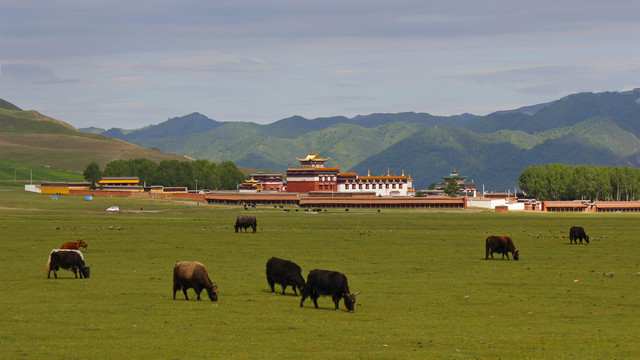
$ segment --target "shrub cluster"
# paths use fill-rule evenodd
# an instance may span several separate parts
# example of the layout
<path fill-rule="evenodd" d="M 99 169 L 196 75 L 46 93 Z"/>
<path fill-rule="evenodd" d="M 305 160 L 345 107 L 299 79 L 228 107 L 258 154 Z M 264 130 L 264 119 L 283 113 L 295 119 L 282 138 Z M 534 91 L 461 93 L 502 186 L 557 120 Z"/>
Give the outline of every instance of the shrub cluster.
<path fill-rule="evenodd" d="M 162 185 L 168 187 L 186 187 L 190 189 L 196 189 L 196 179 L 198 189 L 236 189 L 237 184 L 243 182 L 245 178 L 244 174 L 230 161 L 215 163 L 204 160 L 193 161 L 163 160 L 159 164 L 147 159 L 114 160 L 108 163 L 101 172 L 95 161 L 88 165 L 84 172 L 85 179 L 90 182 L 95 183 L 103 177 L 138 177 L 141 184 L 152 185 Z"/>

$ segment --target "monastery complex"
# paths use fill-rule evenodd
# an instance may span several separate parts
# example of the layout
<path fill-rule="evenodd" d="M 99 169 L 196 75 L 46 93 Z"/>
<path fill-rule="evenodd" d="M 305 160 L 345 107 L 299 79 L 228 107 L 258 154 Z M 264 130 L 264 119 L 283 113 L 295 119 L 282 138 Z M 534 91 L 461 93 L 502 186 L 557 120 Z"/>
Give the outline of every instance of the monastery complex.
<path fill-rule="evenodd" d="M 366 194 L 370 196 L 386 197 L 393 196 L 415 196 L 412 177 L 404 175 L 404 169 L 401 175 L 390 174 L 388 169 L 386 175 L 380 176 L 359 176 L 355 173 L 349 172 L 340 172 L 339 167 L 326 167 L 325 163 L 330 158 L 320 158 L 317 153 L 312 153 L 304 158 L 296 158 L 300 163 L 299 167 L 286 169 L 286 182 L 280 174 L 266 174 L 260 173 L 252 174 L 250 179 L 238 186 L 239 192 L 260 192 L 269 191 L 308 194 L 316 192 L 332 192 L 351 194 Z"/>
<path fill-rule="evenodd" d="M 25 185 L 25 190 L 50 195 L 53 200 L 60 195 L 74 195 L 85 196 L 88 201 L 95 196 L 145 197 L 171 199 L 188 199 L 207 203 L 247 207 L 256 205 L 289 206 L 315 211 L 339 208 L 347 210 L 361 208 L 404 208 L 459 209 L 475 208 L 505 212 L 513 210 L 556 212 L 640 212 L 640 201 L 626 202 L 554 201 L 540 201 L 533 199 L 517 198 L 516 193 L 483 193 L 478 198 L 474 181 L 466 182 L 467 177 L 459 175 L 455 170 L 447 176 L 443 176 L 443 183 L 435 184 L 434 190 L 421 190 L 423 196 L 416 196 L 411 176 L 391 174 L 388 169 L 386 175 L 376 176 L 361 176 L 352 172 L 340 172 L 339 167 L 325 167 L 328 158 L 321 158 L 314 152 L 303 158 L 297 158 L 301 166 L 287 169 L 285 180 L 282 174 L 269 174 L 261 173 L 251 174 L 251 178 L 238 185 L 236 190 L 213 191 L 209 190 L 189 190 L 185 187 L 167 187 L 160 185 L 140 185 L 138 177 L 105 177 L 99 181 L 97 189 L 91 189 L 88 182 L 74 183 L 44 182 L 39 185 Z M 453 180 L 459 186 L 458 197 L 445 196 L 443 190 Z"/>

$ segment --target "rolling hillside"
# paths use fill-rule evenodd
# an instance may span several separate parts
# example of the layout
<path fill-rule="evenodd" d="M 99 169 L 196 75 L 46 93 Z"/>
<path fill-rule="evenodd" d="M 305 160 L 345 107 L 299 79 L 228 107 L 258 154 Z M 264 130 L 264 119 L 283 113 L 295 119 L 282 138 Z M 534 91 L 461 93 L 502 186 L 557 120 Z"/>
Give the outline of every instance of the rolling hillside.
<path fill-rule="evenodd" d="M 102 167 L 107 163 L 115 159 L 146 158 L 156 161 L 173 159 L 186 160 L 183 156 L 165 153 L 159 150 L 145 148 L 103 135 L 86 133 L 78 131 L 72 126 L 62 121 L 50 118 L 35 111 L 25 111 L 3 100 L 0 104 L 0 160 L 27 165 L 42 166 L 49 168 L 69 171 L 82 172 L 90 162 L 95 161 Z"/>
<path fill-rule="evenodd" d="M 312 151 L 320 153 L 331 158 L 330 163 L 346 170 L 354 166 L 360 161 L 405 138 L 415 132 L 435 125 L 452 124 L 464 125 L 477 117 L 469 114 L 457 117 L 438 117 L 423 113 L 376 114 L 351 118 L 338 117 L 311 119 L 295 116 L 266 125 L 242 122 L 220 122 L 208 119 L 198 112 L 181 117 L 172 119 L 157 125 L 134 131 L 119 129 L 110 129 L 102 134 L 116 137 L 146 147 L 156 147 L 165 151 L 211 161 L 221 161 L 230 160 L 241 166 L 256 168 L 266 168 L 276 171 L 285 171 L 288 166 L 297 165 L 295 158 L 303 156 Z M 180 132 L 174 131 L 175 126 L 182 128 Z"/>
<path fill-rule="evenodd" d="M 462 128 L 456 127 L 422 130 L 356 165 L 353 170 L 361 173 L 369 169 L 378 173 L 386 171 L 386 166 L 380 165 L 396 159 L 394 167 L 402 167 L 412 172 L 417 188 L 424 188 L 433 182 L 438 182 L 454 168 L 461 174 L 467 175 L 477 183 L 486 185 L 488 189 L 508 190 L 516 186 L 518 177 L 523 168 L 534 164 L 561 163 L 575 165 L 640 166 L 640 89 L 621 93 L 586 93 L 571 95 L 543 106 L 523 107 L 524 112 L 515 111 L 494 113 L 468 123 Z M 407 157 L 409 151 L 414 153 Z"/>
<path fill-rule="evenodd" d="M 390 164 L 392 171 L 398 173 L 402 170 L 411 175 L 416 189 L 426 189 L 430 183 L 442 182 L 442 176 L 447 175 L 455 169 L 459 174 L 469 176 L 468 181 L 474 181 L 480 190 L 484 184 L 487 190 L 506 191 L 515 187 L 522 169 L 533 164 L 559 163 L 597 165 L 625 165 L 638 166 L 638 161 L 629 160 L 598 144 L 588 142 L 585 137 L 571 133 L 547 140 L 529 148 L 516 145 L 507 137 L 497 138 L 491 135 L 480 134 L 456 127 L 437 127 L 420 131 L 361 162 L 352 169 L 361 174 L 371 171 L 372 175 L 385 174 L 388 166 L 382 164 Z"/>

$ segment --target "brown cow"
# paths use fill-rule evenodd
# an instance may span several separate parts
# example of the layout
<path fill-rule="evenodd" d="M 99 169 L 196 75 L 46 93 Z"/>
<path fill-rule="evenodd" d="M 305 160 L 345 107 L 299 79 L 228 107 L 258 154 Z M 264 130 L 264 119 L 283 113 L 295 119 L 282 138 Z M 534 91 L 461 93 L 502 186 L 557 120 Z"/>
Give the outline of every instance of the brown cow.
<path fill-rule="evenodd" d="M 182 288 L 186 300 L 189 300 L 187 293 L 187 288 L 193 288 L 197 295 L 197 300 L 201 300 L 200 294 L 203 289 L 206 289 L 209 297 L 214 302 L 218 300 L 218 289 L 217 285 L 213 284 L 208 275 L 206 267 L 202 264 L 198 262 L 193 262 L 181 261 L 175 265 L 174 269 L 173 284 L 173 298 L 175 301 L 176 292 Z"/>
<path fill-rule="evenodd" d="M 509 257 L 508 253 L 511 252 L 513 255 L 514 260 L 519 260 L 519 250 L 516 249 L 512 240 L 509 236 L 487 236 L 486 243 L 486 260 L 490 255 L 493 260 L 493 253 L 502 253 L 502 260 L 506 254 L 508 261 Z"/>
<path fill-rule="evenodd" d="M 80 246 L 81 247 L 87 248 L 89 246 L 81 239 L 76 242 L 67 242 L 63 244 L 60 248 L 61 249 L 68 249 L 79 250 Z"/>

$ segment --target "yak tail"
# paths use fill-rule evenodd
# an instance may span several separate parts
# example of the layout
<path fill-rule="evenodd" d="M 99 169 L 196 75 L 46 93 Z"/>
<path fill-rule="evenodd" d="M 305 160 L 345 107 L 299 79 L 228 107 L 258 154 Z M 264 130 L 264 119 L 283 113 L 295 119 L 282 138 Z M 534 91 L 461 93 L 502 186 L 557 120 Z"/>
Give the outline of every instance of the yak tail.
<path fill-rule="evenodd" d="M 50 267 L 51 259 L 51 255 L 49 255 L 48 260 L 46 266 L 46 274 L 48 278 L 50 275 Z"/>

